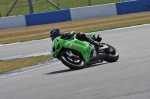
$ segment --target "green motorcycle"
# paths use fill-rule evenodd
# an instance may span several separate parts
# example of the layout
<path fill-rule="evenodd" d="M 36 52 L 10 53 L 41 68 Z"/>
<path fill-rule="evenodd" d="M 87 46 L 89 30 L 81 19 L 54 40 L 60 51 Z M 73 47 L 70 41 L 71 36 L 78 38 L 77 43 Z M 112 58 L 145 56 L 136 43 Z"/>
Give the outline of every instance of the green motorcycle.
<path fill-rule="evenodd" d="M 52 50 L 53 54 L 53 57 L 57 58 L 65 65 L 71 69 L 77 70 L 78 69 L 82 69 L 89 66 L 93 64 L 99 63 L 104 61 L 111 62 L 116 62 L 119 58 L 119 54 L 116 49 L 112 46 L 108 44 L 104 43 L 100 43 L 100 45 L 98 49 L 98 51 L 96 51 L 94 46 L 91 44 L 85 41 L 78 40 L 76 37 L 74 32 L 71 32 L 69 37 L 62 38 L 62 36 L 57 37 L 53 42 Z M 93 38 L 95 35 L 91 33 L 87 35 L 89 38 L 93 39 Z"/>

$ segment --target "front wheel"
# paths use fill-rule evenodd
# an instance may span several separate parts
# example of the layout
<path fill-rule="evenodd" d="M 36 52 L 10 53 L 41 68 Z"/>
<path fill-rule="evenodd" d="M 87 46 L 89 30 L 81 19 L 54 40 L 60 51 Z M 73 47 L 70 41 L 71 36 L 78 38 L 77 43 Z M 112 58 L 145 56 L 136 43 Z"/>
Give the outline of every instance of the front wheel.
<path fill-rule="evenodd" d="M 84 67 L 86 66 L 84 61 L 83 60 L 80 55 L 75 55 L 76 58 L 72 57 L 71 57 L 66 53 L 68 51 L 63 52 L 59 57 L 59 58 L 63 64 L 70 68 L 71 69 L 75 70 L 80 69 L 86 68 Z"/>
<path fill-rule="evenodd" d="M 116 62 L 119 58 L 119 54 L 117 50 L 112 46 L 108 44 L 104 43 L 100 43 L 103 45 L 105 45 L 109 47 L 108 49 L 104 50 L 105 55 L 105 59 L 104 60 L 108 62 Z"/>

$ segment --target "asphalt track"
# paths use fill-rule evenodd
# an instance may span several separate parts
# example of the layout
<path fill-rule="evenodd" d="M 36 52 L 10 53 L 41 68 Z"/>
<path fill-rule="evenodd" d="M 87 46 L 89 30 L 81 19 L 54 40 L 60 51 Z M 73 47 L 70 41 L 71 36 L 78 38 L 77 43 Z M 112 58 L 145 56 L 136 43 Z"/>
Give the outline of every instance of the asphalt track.
<path fill-rule="evenodd" d="M 22 57 L 27 55 L 36 54 L 49 53 L 51 51 L 51 47 L 52 43 L 50 39 L 42 39 L 44 40 L 39 40 L 29 41 L 25 42 L 17 43 L 10 44 L 0 45 L 0 59 L 5 59 L 5 58 L 7 59 L 15 57 L 14 58 L 20 57 L 22 56 Z"/>
<path fill-rule="evenodd" d="M 0 99 L 150 99 L 150 30 L 150 25 L 146 25 L 142 26 L 134 27 L 130 28 L 120 29 L 105 31 L 97 32 L 103 37 L 103 41 L 113 46 L 118 50 L 120 54 L 120 58 L 118 62 L 112 63 L 104 63 L 80 70 L 72 71 L 70 70 L 58 61 L 45 64 L 41 64 L 42 67 L 24 71 L 17 73 L 6 75 L 0 76 Z M 42 42 L 41 45 L 45 45 Z"/>

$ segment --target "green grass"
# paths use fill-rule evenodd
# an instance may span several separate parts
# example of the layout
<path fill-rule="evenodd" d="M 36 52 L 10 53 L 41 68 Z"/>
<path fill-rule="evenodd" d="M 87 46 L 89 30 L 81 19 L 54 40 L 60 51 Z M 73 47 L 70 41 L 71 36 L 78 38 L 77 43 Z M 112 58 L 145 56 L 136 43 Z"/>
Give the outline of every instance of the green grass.
<path fill-rule="evenodd" d="M 22 68 L 31 66 L 36 65 L 49 60 L 53 59 L 53 57 L 51 56 L 36 56 L 36 57 L 22 58 L 18 59 L 6 60 L 0 61 L 0 74 L 10 71 L 11 71 Z"/>
<path fill-rule="evenodd" d="M 79 7 L 86 6 L 90 5 L 88 4 L 88 0 L 50 0 L 52 1 L 56 4 L 58 4 L 58 5 L 61 9 L 65 9 Z M 36 13 L 48 11 L 52 11 L 57 10 L 57 9 L 45 0 L 32 0 L 33 2 L 33 6 L 35 14 Z M 18 8 L 14 8 L 10 14 L 10 16 L 26 14 L 29 14 L 29 9 L 28 5 L 27 7 L 28 3 L 27 1 L 29 0 L 18 0 L 18 2 L 15 7 L 16 7 Z M 15 0 L 2 0 L 0 3 L 0 12 L 1 16 L 5 16 L 6 15 L 8 11 L 11 7 Z M 124 0 L 91 0 L 91 5 L 97 5 L 111 3 L 120 2 Z M 35 4 L 39 2 L 46 2 L 41 4 Z M 17 7 L 19 6 L 23 6 L 25 7 Z M 25 4 L 26 6 L 24 6 Z"/>
<path fill-rule="evenodd" d="M 89 32 L 93 32 L 98 31 L 107 30 L 119 28 L 127 27 L 139 25 L 145 24 L 149 24 L 150 22 L 150 18 L 149 20 L 145 20 L 141 21 L 131 22 L 122 24 L 118 24 L 114 26 L 115 25 L 111 25 L 106 27 L 95 27 L 91 29 L 84 29 L 81 31 L 86 32 L 88 33 Z"/>

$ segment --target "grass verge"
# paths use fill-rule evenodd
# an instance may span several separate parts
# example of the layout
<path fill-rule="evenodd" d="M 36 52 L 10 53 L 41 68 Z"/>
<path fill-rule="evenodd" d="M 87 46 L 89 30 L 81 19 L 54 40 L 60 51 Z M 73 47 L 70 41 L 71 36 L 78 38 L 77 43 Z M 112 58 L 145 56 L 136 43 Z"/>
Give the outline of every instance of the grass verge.
<path fill-rule="evenodd" d="M 53 59 L 53 57 L 49 55 L 50 56 L 46 55 L 48 56 L 38 56 L 34 57 L 22 58 L 18 59 L 6 60 L 0 61 L 0 74 L 10 71 L 11 71 L 22 68 L 31 66 L 36 65 L 49 60 Z"/>
<path fill-rule="evenodd" d="M 49 31 L 54 28 L 60 28 L 63 32 L 68 31 L 73 31 L 71 30 L 78 32 L 88 32 L 104 30 L 109 29 L 124 27 L 138 25 L 143 24 L 150 23 L 150 11 L 148 12 L 136 13 L 123 15 L 111 16 L 110 17 L 98 18 L 89 19 L 73 21 L 63 22 L 51 24 L 40 25 L 27 27 L 17 28 L 12 29 L 0 30 L 0 44 L 5 44 L 17 42 L 21 42 L 25 41 L 46 38 L 50 37 L 49 36 Z"/>

